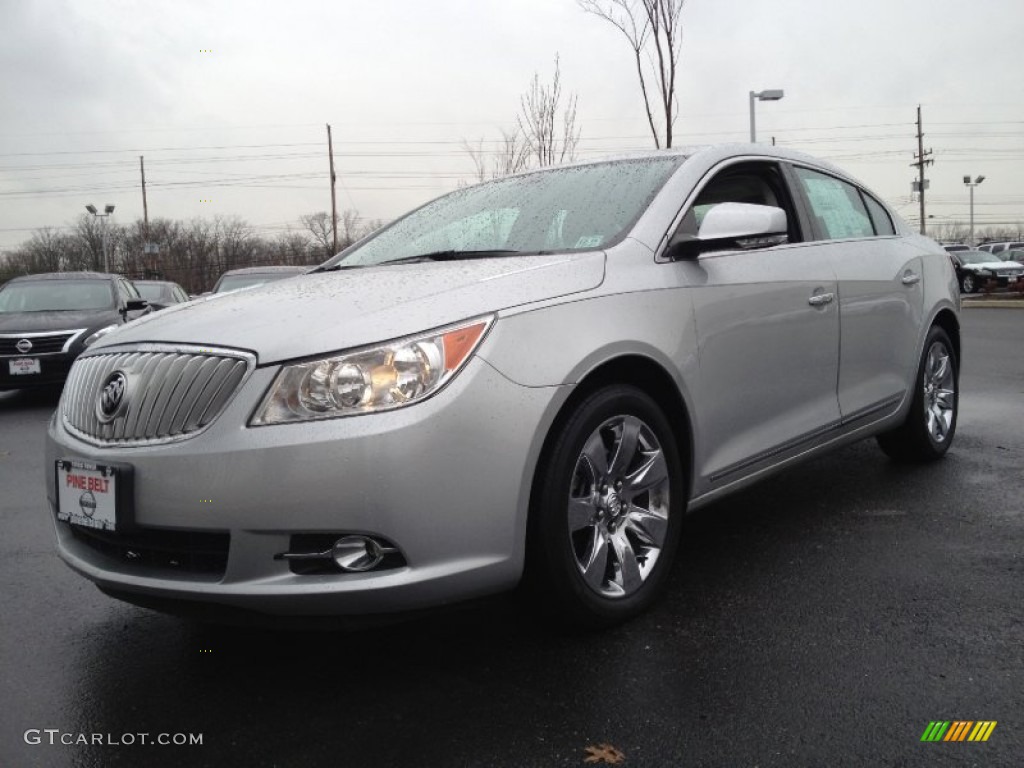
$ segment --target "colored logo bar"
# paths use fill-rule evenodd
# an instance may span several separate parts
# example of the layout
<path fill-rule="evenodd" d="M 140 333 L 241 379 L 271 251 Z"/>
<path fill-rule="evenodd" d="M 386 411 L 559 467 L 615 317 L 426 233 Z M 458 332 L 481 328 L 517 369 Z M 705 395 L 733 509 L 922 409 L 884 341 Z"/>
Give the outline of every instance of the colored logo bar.
<path fill-rule="evenodd" d="M 959 742 L 966 741 L 979 742 L 988 740 L 997 724 L 997 721 L 930 721 L 921 737 L 922 742 L 954 741 Z"/>

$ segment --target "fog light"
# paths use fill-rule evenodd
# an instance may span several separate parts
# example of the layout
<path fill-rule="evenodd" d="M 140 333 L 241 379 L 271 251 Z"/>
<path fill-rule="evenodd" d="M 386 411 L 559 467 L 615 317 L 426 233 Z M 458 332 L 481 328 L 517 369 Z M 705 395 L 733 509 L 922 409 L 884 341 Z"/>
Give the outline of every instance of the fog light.
<path fill-rule="evenodd" d="M 382 561 L 384 554 L 381 547 L 372 539 L 360 536 L 346 536 L 337 540 L 332 547 L 331 556 L 338 567 L 347 572 L 362 572 L 370 570 L 375 567 Z"/>

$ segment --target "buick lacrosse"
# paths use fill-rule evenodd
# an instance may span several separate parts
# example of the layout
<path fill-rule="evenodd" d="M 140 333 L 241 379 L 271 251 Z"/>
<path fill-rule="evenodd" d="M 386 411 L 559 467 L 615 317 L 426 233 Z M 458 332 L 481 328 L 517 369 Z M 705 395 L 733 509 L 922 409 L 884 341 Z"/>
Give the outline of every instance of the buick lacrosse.
<path fill-rule="evenodd" d="M 639 613 L 661 592 L 678 546 L 683 515 L 775 472 L 852 441 L 875 436 L 884 452 L 901 461 L 937 460 L 953 442 L 958 411 L 959 291 L 948 255 L 935 242 L 917 235 L 874 195 L 838 168 L 799 153 L 751 144 L 658 152 L 529 172 L 456 191 L 434 200 L 347 249 L 309 274 L 164 310 L 102 337 L 76 361 L 49 429 L 46 456 L 47 496 L 61 558 L 111 596 L 161 609 L 313 616 L 392 613 L 437 606 L 523 585 L 556 614 L 579 625 L 607 625 Z"/>

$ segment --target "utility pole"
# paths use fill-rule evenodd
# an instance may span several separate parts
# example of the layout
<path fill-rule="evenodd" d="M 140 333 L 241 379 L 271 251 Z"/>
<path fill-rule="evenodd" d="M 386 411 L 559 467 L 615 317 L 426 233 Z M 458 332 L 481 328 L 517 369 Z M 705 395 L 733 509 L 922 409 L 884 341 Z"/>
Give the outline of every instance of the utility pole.
<path fill-rule="evenodd" d="M 140 165 L 141 181 L 142 195 L 144 214 L 144 241 L 148 243 L 149 239 L 148 216 L 148 208 L 146 192 L 146 185 L 144 167 L 144 157 L 140 155 Z"/>
<path fill-rule="evenodd" d="M 917 167 L 919 171 L 919 176 L 917 184 L 919 193 L 920 219 L 920 232 L 923 236 L 926 232 L 925 203 L 925 192 L 927 181 L 924 176 L 925 167 L 934 163 L 931 149 L 925 152 L 923 148 L 923 137 L 921 108 L 918 104 L 917 111 L 917 129 L 918 151 L 914 156 L 916 161 L 910 167 Z"/>
<path fill-rule="evenodd" d="M 142 197 L 144 214 L 143 243 L 143 248 L 145 268 L 148 273 L 143 276 L 150 277 L 155 271 L 154 266 L 155 266 L 150 243 L 148 221 L 148 206 L 146 192 L 146 186 L 144 166 L 144 157 L 140 155 L 140 166 Z"/>
<path fill-rule="evenodd" d="M 332 214 L 332 228 L 333 246 L 332 255 L 337 253 L 338 249 L 337 234 L 337 225 L 338 219 L 336 205 L 336 189 L 335 191 L 336 176 L 334 166 L 333 149 L 330 123 L 326 125 L 327 129 L 330 169 L 331 194 Z"/>

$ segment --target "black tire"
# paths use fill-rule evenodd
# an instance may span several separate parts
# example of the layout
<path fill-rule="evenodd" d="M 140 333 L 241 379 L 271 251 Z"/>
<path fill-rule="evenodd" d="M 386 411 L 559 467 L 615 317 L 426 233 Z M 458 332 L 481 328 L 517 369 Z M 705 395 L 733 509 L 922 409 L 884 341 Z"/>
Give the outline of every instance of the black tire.
<path fill-rule="evenodd" d="M 587 395 L 554 429 L 541 459 L 532 492 L 527 548 L 526 586 L 558 622 L 576 628 L 599 628 L 622 622 L 646 610 L 663 589 L 678 545 L 685 506 L 686 488 L 678 446 L 667 418 L 654 400 L 637 387 L 613 384 Z M 593 565 L 585 571 L 584 560 Z M 602 540 L 605 560 L 601 562 Z"/>
<path fill-rule="evenodd" d="M 961 278 L 961 291 L 968 294 L 973 293 L 978 290 L 978 285 L 976 277 L 972 274 L 968 273 Z"/>
<path fill-rule="evenodd" d="M 927 335 L 915 379 L 913 402 L 905 422 L 898 428 L 878 436 L 877 441 L 884 452 L 893 459 L 902 462 L 923 462 L 941 458 L 948 450 L 955 435 L 959 406 L 959 367 L 954 347 L 945 331 L 934 325 Z M 949 368 L 940 370 L 944 358 Z"/>

